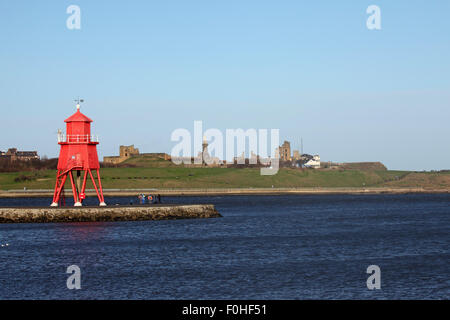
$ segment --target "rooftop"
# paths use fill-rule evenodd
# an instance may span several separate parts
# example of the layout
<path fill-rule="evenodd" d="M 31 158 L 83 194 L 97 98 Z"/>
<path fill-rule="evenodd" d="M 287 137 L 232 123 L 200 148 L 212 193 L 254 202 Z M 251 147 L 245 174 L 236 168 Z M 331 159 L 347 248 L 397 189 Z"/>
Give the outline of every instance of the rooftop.
<path fill-rule="evenodd" d="M 77 108 L 77 111 L 71 116 L 65 120 L 63 121 L 67 123 L 70 122 L 93 122 L 93 120 L 92 120 L 80 112 L 79 108 Z"/>

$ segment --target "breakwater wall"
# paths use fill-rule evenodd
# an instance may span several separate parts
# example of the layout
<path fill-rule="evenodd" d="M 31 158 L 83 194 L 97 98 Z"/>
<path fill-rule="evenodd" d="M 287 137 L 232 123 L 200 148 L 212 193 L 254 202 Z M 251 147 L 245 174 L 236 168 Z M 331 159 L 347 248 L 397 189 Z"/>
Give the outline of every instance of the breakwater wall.
<path fill-rule="evenodd" d="M 206 218 L 222 217 L 212 204 L 197 204 L 195 205 L 161 205 L 139 206 L 118 206 L 96 207 L 58 207 L 54 208 L 48 207 L 4 207 L 0 208 L 0 223 L 39 223 L 62 222 L 72 222 L 127 221 L 158 220 L 181 219 Z"/>

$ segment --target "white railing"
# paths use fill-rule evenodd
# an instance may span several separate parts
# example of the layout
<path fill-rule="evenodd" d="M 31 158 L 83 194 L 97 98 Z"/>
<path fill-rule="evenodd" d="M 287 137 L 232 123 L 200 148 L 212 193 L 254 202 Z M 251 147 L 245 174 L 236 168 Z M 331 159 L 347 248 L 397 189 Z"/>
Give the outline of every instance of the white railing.
<path fill-rule="evenodd" d="M 98 135 L 82 135 L 78 134 L 72 135 L 67 135 L 59 132 L 58 137 L 58 144 L 59 142 L 68 143 L 82 143 L 99 142 Z"/>

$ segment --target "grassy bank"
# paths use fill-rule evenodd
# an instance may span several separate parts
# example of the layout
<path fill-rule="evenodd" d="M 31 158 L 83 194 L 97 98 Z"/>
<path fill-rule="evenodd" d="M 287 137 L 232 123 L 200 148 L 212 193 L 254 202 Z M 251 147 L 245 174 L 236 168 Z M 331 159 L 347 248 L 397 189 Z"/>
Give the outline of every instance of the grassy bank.
<path fill-rule="evenodd" d="M 450 173 L 444 172 L 435 173 L 427 172 L 392 171 L 330 170 L 303 170 L 282 168 L 275 176 L 261 176 L 259 169 L 253 168 L 240 169 L 236 168 L 188 168 L 171 166 L 165 167 L 105 168 L 101 169 L 103 187 L 113 189 L 154 188 L 272 188 L 306 188 L 321 187 L 325 188 L 386 187 L 394 188 L 414 187 L 450 189 Z M 41 170 L 39 171 L 32 171 L 0 173 L 0 190 L 23 189 L 50 189 L 54 188 L 56 170 Z M 67 181 L 66 188 L 70 187 Z M 92 185 L 88 183 L 88 189 Z"/>

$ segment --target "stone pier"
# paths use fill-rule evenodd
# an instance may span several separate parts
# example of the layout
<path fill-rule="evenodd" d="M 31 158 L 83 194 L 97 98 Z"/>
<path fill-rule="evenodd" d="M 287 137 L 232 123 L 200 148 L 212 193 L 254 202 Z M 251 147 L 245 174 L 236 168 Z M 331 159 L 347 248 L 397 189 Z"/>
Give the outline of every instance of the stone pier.
<path fill-rule="evenodd" d="M 158 220 L 181 219 L 206 218 L 222 217 L 212 204 L 195 204 L 193 205 L 141 205 L 130 206 L 84 207 L 0 207 L 0 223 L 39 223 L 62 222 L 72 222 L 127 221 Z"/>

